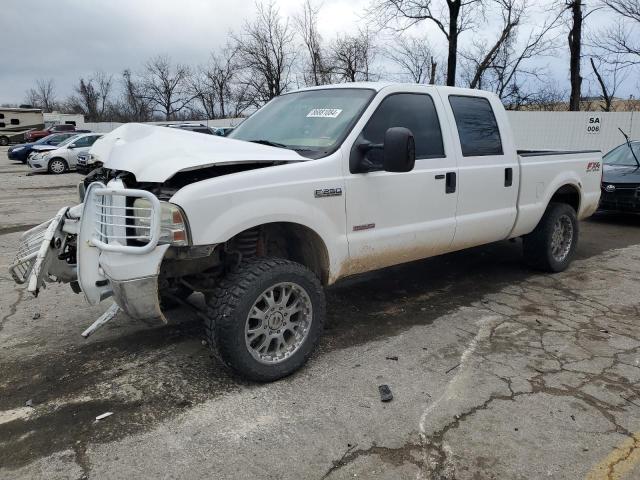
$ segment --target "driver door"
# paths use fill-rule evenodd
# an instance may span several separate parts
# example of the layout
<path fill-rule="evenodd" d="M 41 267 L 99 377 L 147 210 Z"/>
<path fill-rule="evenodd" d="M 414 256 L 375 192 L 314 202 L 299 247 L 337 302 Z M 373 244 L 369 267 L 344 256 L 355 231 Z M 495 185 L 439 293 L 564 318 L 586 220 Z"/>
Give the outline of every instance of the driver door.
<path fill-rule="evenodd" d="M 439 96 L 426 93 L 399 93 L 390 93 L 382 100 L 357 139 L 351 151 L 350 170 L 346 177 L 347 233 L 350 260 L 349 273 L 358 273 L 448 252 L 455 232 L 457 195 L 456 180 L 457 169 L 455 153 L 446 148 L 452 142 L 442 139 L 446 117 Z M 404 173 L 392 173 L 382 170 L 382 151 L 378 149 L 369 150 L 365 155 L 367 164 L 373 166 L 374 170 L 366 173 L 354 173 L 354 156 L 359 154 L 358 143 L 382 144 L 386 130 L 392 127 L 407 127 L 415 135 L 416 159 L 414 170 Z"/>

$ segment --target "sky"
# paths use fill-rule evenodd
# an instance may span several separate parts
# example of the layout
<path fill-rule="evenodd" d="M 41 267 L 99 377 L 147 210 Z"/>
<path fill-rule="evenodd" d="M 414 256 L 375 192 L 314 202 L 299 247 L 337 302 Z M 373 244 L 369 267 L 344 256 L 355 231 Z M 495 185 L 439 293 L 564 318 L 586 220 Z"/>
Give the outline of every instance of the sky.
<path fill-rule="evenodd" d="M 23 103 L 28 89 L 40 78 L 55 80 L 57 96 L 63 98 L 69 95 L 80 77 L 88 77 L 97 70 L 119 75 L 126 67 L 139 72 L 148 59 L 159 54 L 168 54 L 174 61 L 190 65 L 205 64 L 212 50 L 225 44 L 230 30 L 238 30 L 255 12 L 255 0 L 2 0 L 1 23 L 3 41 L 0 45 L 0 103 Z M 330 40 L 339 32 L 351 32 L 359 25 L 365 25 L 360 18 L 371 0 L 323 0 L 318 28 L 325 39 Z M 534 67 L 548 69 L 555 82 L 568 90 L 568 53 L 563 48 L 554 57 L 540 59 Z M 445 38 L 430 25 L 425 23 L 413 29 L 414 34 L 427 33 L 434 48 L 444 53 L 446 48 Z M 301 9 L 301 0 L 275 0 L 283 15 L 293 15 Z M 589 18 L 589 28 L 595 32 L 612 21 L 605 12 L 597 12 Z M 490 36 L 497 23 L 489 18 L 482 21 L 482 33 L 473 35 L 475 39 Z M 621 90 L 622 95 L 627 96 L 639 88 L 634 79 L 628 79 Z M 541 22 L 544 15 L 539 7 L 528 18 L 529 27 Z M 381 60 L 380 67 L 392 72 L 395 67 Z M 461 40 L 463 46 L 473 38 L 465 34 Z M 587 78 L 584 89 L 595 88 Z M 586 61 L 582 64 L 586 74 L 590 68 Z M 379 35 L 378 42 L 385 43 L 385 35 Z M 537 7 L 541 2 L 530 2 Z"/>

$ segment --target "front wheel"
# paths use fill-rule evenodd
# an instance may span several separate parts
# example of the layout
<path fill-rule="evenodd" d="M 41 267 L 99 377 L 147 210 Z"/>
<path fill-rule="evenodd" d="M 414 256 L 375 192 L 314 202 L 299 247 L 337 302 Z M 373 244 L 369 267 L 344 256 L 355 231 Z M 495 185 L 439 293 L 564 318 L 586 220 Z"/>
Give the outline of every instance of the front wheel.
<path fill-rule="evenodd" d="M 562 203 L 551 203 L 534 231 L 524 237 L 523 245 L 525 257 L 530 265 L 540 270 L 553 273 L 563 271 L 568 267 L 573 259 L 577 245 L 579 232 L 579 227 L 575 210 L 569 205 Z"/>
<path fill-rule="evenodd" d="M 226 365 L 248 379 L 256 381 L 273 381 L 286 376 L 299 369 L 309 358 L 316 346 L 322 333 L 325 317 L 325 298 L 322 286 L 316 276 L 302 265 L 287 260 L 275 258 L 257 258 L 246 261 L 222 280 L 207 302 L 210 307 L 209 317 L 205 322 L 207 338 L 210 345 Z"/>
<path fill-rule="evenodd" d="M 5 146 L 9 145 L 9 138 L 5 136 L 0 136 L 0 146 Z"/>
<path fill-rule="evenodd" d="M 67 169 L 68 167 L 66 161 L 62 159 L 58 158 L 53 158 L 49 163 L 48 169 L 50 173 L 56 174 L 60 174 L 64 173 Z"/>

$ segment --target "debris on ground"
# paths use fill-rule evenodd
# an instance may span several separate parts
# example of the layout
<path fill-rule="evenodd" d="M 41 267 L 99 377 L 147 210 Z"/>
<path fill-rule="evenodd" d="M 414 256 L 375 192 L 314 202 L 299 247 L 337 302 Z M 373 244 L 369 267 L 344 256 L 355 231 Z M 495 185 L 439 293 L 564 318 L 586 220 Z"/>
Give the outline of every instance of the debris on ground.
<path fill-rule="evenodd" d="M 398 356 L 385 356 L 386 360 L 389 360 L 398 361 Z"/>
<path fill-rule="evenodd" d="M 393 395 L 389 386 L 385 384 L 378 387 L 379 390 L 380 396 L 382 402 L 388 402 L 392 400 L 393 399 Z"/>
<path fill-rule="evenodd" d="M 30 399 L 25 402 L 25 406 L 33 408 L 33 401 L 34 400 Z"/>
<path fill-rule="evenodd" d="M 32 318 L 35 320 L 35 319 L 39 319 L 41 315 L 40 313 L 34 313 Z"/>
<path fill-rule="evenodd" d="M 460 363 L 457 364 L 450 368 L 444 373 L 447 374 L 454 370 L 460 366 Z"/>
<path fill-rule="evenodd" d="M 102 414 L 97 416 L 95 419 L 97 421 L 101 420 L 114 414 L 112 413 L 114 412 L 106 412 Z"/>

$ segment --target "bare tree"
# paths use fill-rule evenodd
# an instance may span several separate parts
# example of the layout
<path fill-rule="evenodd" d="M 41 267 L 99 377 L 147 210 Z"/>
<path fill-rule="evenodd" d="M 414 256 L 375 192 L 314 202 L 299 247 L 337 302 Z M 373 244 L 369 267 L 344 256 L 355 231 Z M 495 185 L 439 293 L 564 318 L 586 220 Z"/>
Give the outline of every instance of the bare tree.
<path fill-rule="evenodd" d="M 342 35 L 337 37 L 332 46 L 332 58 L 333 68 L 335 73 L 341 81 L 351 82 L 360 81 L 368 81 L 372 79 L 371 66 L 375 56 L 375 51 L 372 36 L 367 29 L 359 31 L 356 35 Z"/>
<path fill-rule="evenodd" d="M 188 66 L 179 64 L 174 66 L 168 56 L 160 55 L 149 60 L 146 65 L 144 79 L 144 96 L 151 104 L 154 109 L 162 114 L 165 120 L 175 119 L 180 112 L 187 107 L 194 97 L 191 88 L 191 71 Z"/>
<path fill-rule="evenodd" d="M 502 21 L 502 26 L 493 44 L 489 44 L 479 41 L 474 42 L 475 51 L 469 52 L 464 52 L 461 54 L 472 66 L 469 84 L 469 88 L 482 88 L 482 80 L 485 73 L 489 70 L 496 60 L 501 51 L 509 44 L 516 35 L 516 31 L 521 22 L 525 9 L 525 2 L 522 0 L 493 0 L 500 10 Z"/>
<path fill-rule="evenodd" d="M 238 74 L 237 51 L 233 46 L 229 45 L 217 54 L 212 53 L 209 64 L 203 72 L 206 82 L 210 87 L 213 98 L 213 103 L 214 107 L 211 118 L 223 118 L 227 117 L 234 96 L 233 92 L 234 88 L 233 84 Z"/>
<path fill-rule="evenodd" d="M 327 60 L 325 51 L 322 44 L 322 39 L 317 28 L 317 22 L 319 11 L 319 7 L 313 5 L 312 0 L 305 0 L 302 13 L 294 17 L 294 20 L 305 47 L 307 51 L 308 57 L 305 63 L 303 75 L 306 84 L 316 86 L 331 83 L 332 79 L 331 70 L 326 63 Z"/>
<path fill-rule="evenodd" d="M 80 78 L 78 84 L 75 88 L 76 94 L 71 96 L 67 101 L 66 109 L 74 112 L 81 113 L 86 117 L 88 121 L 96 122 L 106 121 L 111 113 L 112 105 L 110 98 L 113 84 L 113 76 L 100 71 L 93 74 L 89 79 Z"/>
<path fill-rule="evenodd" d="M 29 89 L 26 93 L 26 103 L 37 108 L 41 108 L 46 112 L 51 112 L 56 109 L 57 106 L 55 88 L 55 83 L 53 79 L 49 78 L 50 79 L 40 79 L 36 80 L 35 87 Z"/>
<path fill-rule="evenodd" d="M 403 29 L 425 20 L 433 23 L 444 35 L 448 43 L 447 76 L 446 83 L 450 86 L 455 86 L 458 49 L 458 40 L 461 33 L 474 27 L 476 19 L 481 17 L 484 4 L 484 0 L 374 0 L 370 12 L 371 16 L 375 16 L 381 25 L 386 25 L 395 20 L 399 25 Z"/>
<path fill-rule="evenodd" d="M 269 2 L 265 4 L 257 4 L 257 18 L 252 22 L 245 23 L 242 33 L 232 35 L 236 45 L 239 64 L 244 74 L 240 80 L 245 86 L 246 97 L 255 106 L 259 106 L 286 91 L 291 82 L 291 71 L 295 58 L 293 46 L 294 32 L 287 19 L 283 19 L 274 3 Z"/>
<path fill-rule="evenodd" d="M 581 71 L 582 31 L 583 21 L 585 17 L 583 10 L 583 0 L 565 0 L 566 9 L 570 12 L 570 27 L 568 35 L 568 42 L 570 57 L 570 81 L 571 89 L 569 101 L 569 111 L 580 111 L 581 88 L 582 82 Z"/>
<path fill-rule="evenodd" d="M 612 111 L 616 92 L 626 77 L 626 71 L 620 57 L 608 58 L 594 58 L 593 55 L 590 59 L 590 63 L 598 85 L 601 91 L 602 103 L 600 107 L 603 111 L 608 112 Z"/>
<path fill-rule="evenodd" d="M 415 83 L 424 83 L 435 84 L 436 78 L 437 63 L 428 40 L 426 36 L 418 37 L 404 35 L 400 35 L 394 44 L 386 50 L 385 55 L 392 61 Z"/>
<path fill-rule="evenodd" d="M 640 0 L 602 0 L 603 4 L 619 16 L 618 22 L 600 37 L 604 38 L 604 42 L 600 43 L 600 47 L 607 52 L 619 56 L 622 64 L 626 66 L 640 64 L 640 42 L 632 32 L 636 33 L 640 25 Z"/>
<path fill-rule="evenodd" d="M 495 3 L 502 13 L 503 23 L 494 43 L 488 45 L 479 41 L 473 43 L 473 47 L 461 52 L 464 67 L 463 74 L 471 88 L 481 88 L 494 91 L 509 108 L 519 108 L 520 105 L 524 105 L 546 88 L 544 84 L 545 69 L 538 66 L 528 66 L 530 59 L 538 59 L 556 52 L 557 46 L 558 34 L 562 13 L 552 11 L 539 26 L 530 28 L 526 37 L 522 41 L 521 32 L 525 27 L 525 18 L 528 6 L 524 0 L 495 0 Z"/>
<path fill-rule="evenodd" d="M 152 114 L 152 109 L 149 100 L 145 97 L 142 82 L 135 78 L 129 69 L 125 69 L 122 74 L 121 84 L 122 86 L 122 96 L 116 108 L 116 116 L 120 121 L 127 122 L 132 121 L 139 122 L 143 122 L 151 120 Z"/>

